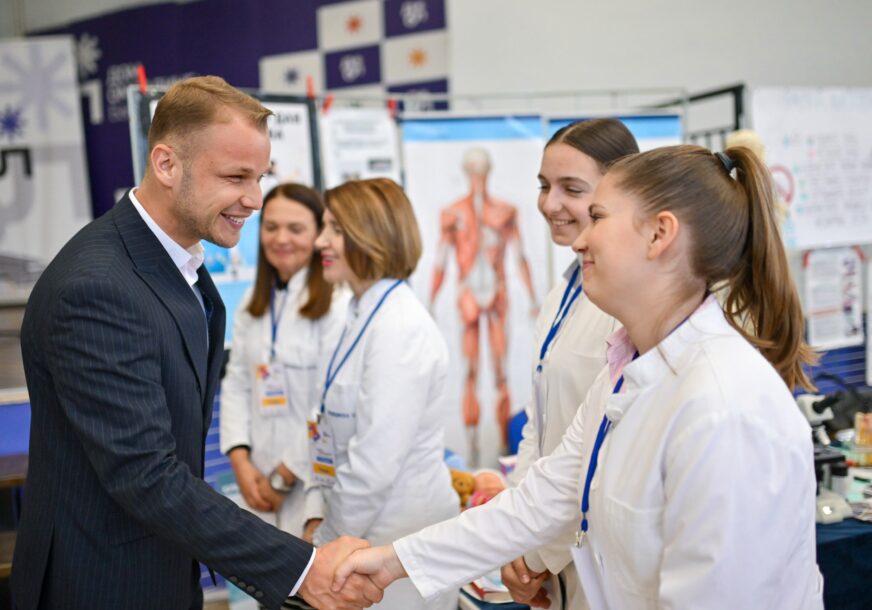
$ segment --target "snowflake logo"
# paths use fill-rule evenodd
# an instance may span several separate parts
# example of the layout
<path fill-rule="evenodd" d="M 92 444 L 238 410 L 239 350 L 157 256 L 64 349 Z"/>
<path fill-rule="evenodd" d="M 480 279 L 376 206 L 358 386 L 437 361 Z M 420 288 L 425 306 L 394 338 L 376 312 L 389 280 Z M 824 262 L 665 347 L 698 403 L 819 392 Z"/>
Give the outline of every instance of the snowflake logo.
<path fill-rule="evenodd" d="M 99 46 L 99 42 L 96 37 L 85 32 L 77 41 L 75 50 L 79 77 L 81 81 L 94 74 L 98 71 L 98 64 L 99 60 L 102 56 L 102 52 Z"/>
<path fill-rule="evenodd" d="M 339 66 L 342 80 L 347 83 L 356 81 L 366 74 L 366 66 L 364 56 L 360 54 L 350 54 L 342 57 Z"/>
<path fill-rule="evenodd" d="M 408 30 L 416 27 L 429 20 L 429 15 L 426 2 L 419 0 L 405 2 L 401 5 L 400 14 L 403 24 Z"/>
<path fill-rule="evenodd" d="M 23 128 L 24 122 L 22 118 L 22 109 L 18 108 L 12 108 L 7 106 L 0 114 L 0 136 L 6 136 L 10 141 L 15 138 L 23 135 Z"/>
<path fill-rule="evenodd" d="M 71 91 L 77 85 L 70 79 L 65 78 L 64 69 L 69 67 L 69 55 L 59 51 L 46 61 L 43 57 L 44 46 L 37 44 L 28 45 L 29 61 L 10 53 L 0 54 L 0 67 L 5 69 L 0 71 L 0 75 L 10 75 L 13 80 L 0 79 L 0 94 L 18 94 L 18 105 L 22 110 L 32 106 L 38 127 L 44 132 L 50 128 L 49 110 L 53 109 L 58 116 L 65 120 L 72 116 L 74 109 L 65 97 L 69 97 Z"/>

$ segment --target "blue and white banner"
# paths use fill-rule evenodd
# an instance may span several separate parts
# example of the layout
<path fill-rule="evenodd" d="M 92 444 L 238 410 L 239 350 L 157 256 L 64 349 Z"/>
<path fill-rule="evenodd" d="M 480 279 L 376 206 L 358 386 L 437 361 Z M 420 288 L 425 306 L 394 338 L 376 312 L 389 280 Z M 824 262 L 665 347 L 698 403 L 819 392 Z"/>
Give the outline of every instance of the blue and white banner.
<path fill-rule="evenodd" d="M 39 273 L 71 236 L 91 219 L 80 104 L 71 36 L 0 41 L 0 293 L 4 298 L 21 299 L 27 295 Z"/>
<path fill-rule="evenodd" d="M 341 0 L 321 3 L 316 9 L 317 37 L 310 48 L 262 57 L 260 61 L 260 86 L 265 92 L 306 94 L 309 79 L 317 92 L 334 91 L 345 94 L 384 95 L 389 92 L 413 92 L 446 93 L 448 89 L 448 69 L 445 0 Z"/>

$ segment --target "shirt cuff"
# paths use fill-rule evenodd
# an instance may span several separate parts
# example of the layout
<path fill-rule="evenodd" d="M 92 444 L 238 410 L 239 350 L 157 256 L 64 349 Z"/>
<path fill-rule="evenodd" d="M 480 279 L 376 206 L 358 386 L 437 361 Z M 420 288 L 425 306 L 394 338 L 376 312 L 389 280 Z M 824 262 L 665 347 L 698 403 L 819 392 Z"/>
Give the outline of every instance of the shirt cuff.
<path fill-rule="evenodd" d="M 288 595 L 288 597 L 293 597 L 297 592 L 301 586 L 305 579 L 309 571 L 313 564 L 315 557 L 317 549 L 313 548 L 311 557 L 305 569 L 302 573 L 295 585 L 291 591 Z"/>

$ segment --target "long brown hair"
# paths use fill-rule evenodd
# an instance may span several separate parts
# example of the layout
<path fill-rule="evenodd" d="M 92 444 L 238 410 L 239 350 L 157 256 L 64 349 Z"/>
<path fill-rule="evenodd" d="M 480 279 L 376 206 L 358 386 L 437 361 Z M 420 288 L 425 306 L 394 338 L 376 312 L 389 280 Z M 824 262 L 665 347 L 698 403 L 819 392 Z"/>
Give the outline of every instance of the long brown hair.
<path fill-rule="evenodd" d="M 316 320 L 322 317 L 330 310 L 333 287 L 324 279 L 321 258 L 316 253 L 310 260 L 307 279 L 308 299 L 299 309 L 300 315 L 307 319 Z M 263 215 L 270 201 L 280 197 L 299 203 L 311 211 L 316 221 L 317 234 L 323 227 L 323 214 L 324 206 L 320 196 L 316 191 L 304 185 L 291 183 L 284 183 L 278 185 L 269 191 L 264 199 L 260 217 L 261 224 Z M 277 269 L 267 261 L 262 243 L 259 243 L 257 268 L 251 301 L 247 309 L 253 317 L 261 317 L 268 309 L 273 288 L 278 278 Z"/>
<path fill-rule="evenodd" d="M 804 318 L 796 287 L 793 281 L 776 219 L 773 183 L 767 168 L 751 150 L 740 146 L 727 148 L 722 159 L 703 147 L 683 145 L 660 148 L 619 161 L 609 171 L 617 187 L 639 197 L 646 215 L 670 210 L 690 229 L 690 261 L 692 274 L 705 281 L 708 290 L 726 284 L 727 293 L 724 310 L 731 325 L 761 351 L 791 389 L 798 385 L 808 389 L 815 388 L 801 365 L 815 363 L 818 359 L 804 339 Z M 736 179 L 730 176 L 735 169 Z"/>
<path fill-rule="evenodd" d="M 597 162 L 601 173 L 605 173 L 608 166 L 615 161 L 625 156 L 639 152 L 639 147 L 634 137 L 627 127 L 619 120 L 611 118 L 597 118 L 573 122 L 559 129 L 549 140 L 545 147 L 560 143 L 568 145 L 585 154 Z"/>

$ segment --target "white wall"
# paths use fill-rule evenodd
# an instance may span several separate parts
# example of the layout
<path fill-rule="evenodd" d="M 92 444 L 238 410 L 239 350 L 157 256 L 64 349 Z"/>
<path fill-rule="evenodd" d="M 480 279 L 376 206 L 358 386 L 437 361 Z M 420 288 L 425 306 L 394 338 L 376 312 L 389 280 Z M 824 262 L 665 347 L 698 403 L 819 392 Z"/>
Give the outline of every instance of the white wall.
<path fill-rule="evenodd" d="M 729 2 L 701 2 L 697 0 L 611 0 L 607 2 L 564 0 L 447 0 L 451 51 L 451 85 L 454 93 L 533 92 L 586 89 L 676 86 L 694 91 L 740 82 L 752 85 L 872 85 L 872 3 L 867 0 L 841 0 L 835 4 L 818 0 L 733 0 Z"/>

